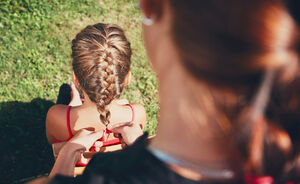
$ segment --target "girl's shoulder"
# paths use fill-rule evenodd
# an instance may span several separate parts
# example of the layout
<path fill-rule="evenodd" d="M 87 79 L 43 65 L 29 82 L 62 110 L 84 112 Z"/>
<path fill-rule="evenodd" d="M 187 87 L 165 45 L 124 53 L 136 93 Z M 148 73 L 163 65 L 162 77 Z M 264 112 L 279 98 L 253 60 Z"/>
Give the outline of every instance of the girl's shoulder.
<path fill-rule="evenodd" d="M 58 105 L 53 105 L 48 111 L 47 115 L 47 119 L 50 118 L 56 118 L 61 115 L 64 114 L 66 114 L 67 111 L 69 106 L 60 104 L 56 104 Z"/>
<path fill-rule="evenodd" d="M 140 104 L 136 103 L 131 103 L 133 104 L 129 104 L 132 106 L 134 113 L 134 122 L 138 122 L 139 123 L 143 126 L 142 129 L 145 126 L 146 122 L 146 111 L 144 106 Z"/>
<path fill-rule="evenodd" d="M 142 117 L 146 116 L 146 111 L 144 106 L 140 104 L 136 103 L 133 103 L 129 104 L 133 107 L 135 114 L 136 115 Z"/>
<path fill-rule="evenodd" d="M 130 103 L 126 100 L 118 100 L 117 103 L 117 105 L 113 106 L 111 106 L 110 111 L 112 115 L 110 119 L 111 122 L 128 122 L 132 121 L 141 123 L 144 127 L 144 125 L 146 121 L 146 112 L 144 107 L 143 106 L 143 105 L 136 103 Z"/>
<path fill-rule="evenodd" d="M 46 130 L 47 138 L 49 143 L 53 143 L 54 141 L 54 137 L 59 139 L 63 139 L 65 137 L 61 137 L 62 132 L 67 131 L 67 118 L 66 118 L 68 107 L 67 105 L 62 105 L 58 104 L 60 105 L 55 105 L 51 107 L 48 111 L 46 118 Z"/>

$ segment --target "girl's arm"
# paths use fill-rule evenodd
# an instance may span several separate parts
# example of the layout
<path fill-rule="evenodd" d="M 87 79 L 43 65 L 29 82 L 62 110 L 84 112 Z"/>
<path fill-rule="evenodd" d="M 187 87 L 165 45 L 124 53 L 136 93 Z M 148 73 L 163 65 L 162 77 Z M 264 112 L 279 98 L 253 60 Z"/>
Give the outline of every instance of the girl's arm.
<path fill-rule="evenodd" d="M 51 172 L 47 178 L 41 178 L 30 182 L 30 184 L 41 184 L 48 183 L 52 177 L 53 177 L 58 174 L 61 175 L 74 177 L 74 170 L 76 162 L 79 160 L 81 154 L 85 151 L 89 149 L 94 144 L 96 140 L 100 139 L 103 135 L 103 131 L 97 132 L 93 132 L 86 130 L 82 129 L 84 130 L 79 131 L 75 136 L 66 143 L 60 151 Z"/>
<path fill-rule="evenodd" d="M 86 150 L 85 146 L 81 145 L 82 144 L 70 143 L 66 143 L 60 151 L 53 167 L 50 174 L 49 173 L 49 177 L 52 177 L 56 175 L 57 174 L 59 174 L 67 176 L 74 176 L 74 170 L 76 162 L 80 160 L 80 157 L 82 153 Z"/>

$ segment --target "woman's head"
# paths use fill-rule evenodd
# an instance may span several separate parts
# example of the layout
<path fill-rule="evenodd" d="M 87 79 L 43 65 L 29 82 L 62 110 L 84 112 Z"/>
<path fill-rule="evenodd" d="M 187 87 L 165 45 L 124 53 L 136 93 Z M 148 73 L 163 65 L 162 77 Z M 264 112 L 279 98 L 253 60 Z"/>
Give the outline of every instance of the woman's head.
<path fill-rule="evenodd" d="M 162 62 L 159 58 L 155 45 L 169 45 L 164 43 L 153 42 L 152 40 L 162 40 L 170 42 L 174 47 L 174 53 L 178 54 L 179 63 L 186 74 L 209 87 L 213 96 L 211 100 L 215 110 L 212 114 L 208 114 L 205 108 L 201 109 L 210 117 L 212 121 L 219 122 L 218 118 L 228 119 L 234 132 L 230 131 L 232 139 L 240 145 L 240 140 L 235 140 L 241 137 L 243 144 L 239 151 L 249 165 L 249 171 L 256 175 L 269 174 L 273 176 L 283 172 L 287 162 L 293 160 L 292 153 L 286 150 L 294 149 L 289 140 L 290 132 L 283 126 L 285 118 L 276 117 L 274 112 L 282 107 L 270 106 L 267 110 L 269 115 L 261 120 L 257 129 L 256 123 L 246 121 L 248 129 L 241 128 L 246 125 L 241 126 L 241 115 L 252 108 L 258 92 L 261 87 L 263 77 L 268 69 L 274 69 L 276 76 L 275 84 L 272 88 L 279 89 L 294 84 L 298 85 L 298 72 L 299 46 L 298 27 L 289 14 L 282 0 L 220 0 L 170 0 L 166 1 L 150 0 L 142 0 L 141 3 L 143 12 L 147 18 L 153 18 L 154 24 L 144 26 L 147 49 L 153 64 L 160 67 Z M 284 106 L 286 111 L 293 113 L 294 121 L 299 117 L 296 113 L 298 99 L 289 99 L 277 98 Z M 287 94 L 299 94 L 300 90 L 290 89 L 285 91 L 278 90 Z M 228 91 L 233 95 L 235 100 L 223 98 Z M 272 105 L 275 100 L 273 93 L 270 100 Z M 300 139 L 293 136 L 292 144 Z M 258 138 L 259 134 L 254 132 L 262 132 L 262 139 Z M 284 142 L 291 147 L 287 148 L 281 145 Z M 278 161 L 272 163 L 269 158 Z M 170 36 L 169 40 L 162 38 Z M 198 96 L 204 95 L 199 91 Z M 161 39 L 157 33 L 161 33 Z M 264 114 L 264 108 L 260 113 Z M 254 153 L 264 152 L 258 155 Z M 159 74 L 160 68 L 156 69 Z M 291 103 L 296 103 L 293 107 Z"/>
<path fill-rule="evenodd" d="M 223 85 L 244 84 L 248 82 L 258 83 L 266 68 L 273 67 L 279 67 L 295 60 L 296 53 L 294 48 L 295 44 L 296 26 L 280 0 L 269 0 L 265 1 L 255 0 L 250 2 L 245 0 L 239 1 L 234 0 L 224 1 L 215 0 L 211 1 L 193 0 L 184 1 L 178 0 L 169 0 L 164 3 L 154 0 L 144 0 L 142 4 L 143 13 L 154 20 L 153 27 L 157 28 L 155 24 L 162 27 L 160 24 L 168 24 L 169 28 L 163 28 L 165 35 L 170 34 L 174 46 L 181 59 L 182 63 L 189 72 L 198 79 L 203 79 L 212 84 Z M 150 40 L 145 45 L 158 45 Z M 168 6 L 167 11 L 165 13 L 162 6 Z M 145 33 L 152 26 L 145 26 Z M 163 19 L 164 14 L 169 14 L 167 18 Z M 153 32 L 147 36 L 153 36 Z M 160 32 L 159 28 L 156 32 Z"/>
<path fill-rule="evenodd" d="M 123 30 L 116 25 L 110 24 L 99 24 L 92 25 L 88 26 L 79 33 L 76 36 L 74 40 L 72 40 L 72 54 L 73 62 L 72 64 L 75 76 L 78 80 L 80 87 L 88 96 L 91 101 L 97 104 L 98 110 L 101 114 L 101 119 L 103 123 L 107 124 L 110 113 L 105 107 L 114 99 L 119 97 L 123 89 L 125 77 L 129 74 L 131 59 L 131 51 L 130 44 L 124 34 Z"/>

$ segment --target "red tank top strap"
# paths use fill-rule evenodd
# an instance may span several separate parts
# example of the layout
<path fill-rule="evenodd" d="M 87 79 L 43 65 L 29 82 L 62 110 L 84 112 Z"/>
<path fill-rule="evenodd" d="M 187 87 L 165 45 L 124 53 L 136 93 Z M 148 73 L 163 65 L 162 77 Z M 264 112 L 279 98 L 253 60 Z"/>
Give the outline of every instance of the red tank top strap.
<path fill-rule="evenodd" d="M 72 106 L 68 106 L 67 109 L 66 117 L 67 123 L 68 134 L 69 136 L 67 139 L 62 141 L 55 138 L 54 139 L 55 142 L 57 143 L 69 141 L 73 136 L 71 129 L 70 122 L 70 110 Z"/>
<path fill-rule="evenodd" d="M 54 137 L 54 142 L 57 143 L 66 142 L 64 141 L 59 140 Z"/>
<path fill-rule="evenodd" d="M 130 104 L 125 104 L 130 107 L 132 111 L 132 121 L 131 119 L 132 123 L 135 119 L 135 112 L 133 106 Z"/>
<path fill-rule="evenodd" d="M 73 136 L 71 129 L 70 122 L 70 114 L 71 106 L 68 106 L 67 111 L 67 125 L 69 136 L 67 140 L 65 141 L 69 141 Z"/>

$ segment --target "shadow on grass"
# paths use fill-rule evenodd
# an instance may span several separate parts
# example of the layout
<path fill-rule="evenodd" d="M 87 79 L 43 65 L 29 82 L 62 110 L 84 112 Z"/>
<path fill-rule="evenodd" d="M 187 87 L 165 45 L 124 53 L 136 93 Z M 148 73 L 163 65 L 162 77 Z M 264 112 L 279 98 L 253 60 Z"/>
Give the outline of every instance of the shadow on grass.
<path fill-rule="evenodd" d="M 28 103 L 20 102 L 16 101 L 0 103 L 0 147 L 1 151 L 0 168 L 0 183 L 21 183 L 37 176 L 47 174 L 51 169 L 54 162 L 51 148 L 47 141 L 45 133 L 45 120 L 48 109 L 55 103 L 38 98 Z"/>

